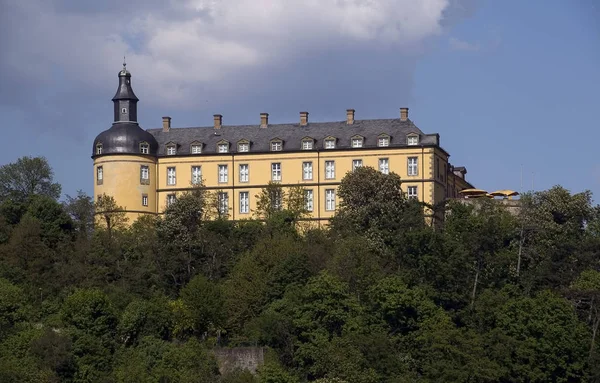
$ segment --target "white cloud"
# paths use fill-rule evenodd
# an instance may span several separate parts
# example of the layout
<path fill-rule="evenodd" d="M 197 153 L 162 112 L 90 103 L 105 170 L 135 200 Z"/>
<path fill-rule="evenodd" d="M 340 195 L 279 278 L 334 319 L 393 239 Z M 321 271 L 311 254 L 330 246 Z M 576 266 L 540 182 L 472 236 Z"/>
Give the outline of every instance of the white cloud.
<path fill-rule="evenodd" d="M 14 27 L 5 42 L 10 48 L 10 54 L 0 60 L 1 70 L 9 70 L 16 76 L 28 77 L 30 82 L 53 83 L 58 81 L 57 73 L 67 74 L 77 81 L 95 87 L 113 87 L 113 83 L 107 84 L 107 73 L 116 74 L 120 57 L 126 54 L 138 88 L 159 96 L 144 99 L 153 103 L 179 103 L 192 97 L 200 87 L 223 82 L 232 84 L 264 66 L 282 65 L 306 54 L 336 49 L 359 50 L 381 45 L 409 52 L 429 38 L 442 32 L 442 20 L 451 0 L 172 0 L 163 4 L 139 2 L 124 10 L 124 2 L 109 2 L 103 10 L 81 8 L 73 11 L 58 1 L 36 0 L 15 3 L 5 17 Z M 451 40 L 451 44 L 463 50 L 467 43 Z"/>
<path fill-rule="evenodd" d="M 449 45 L 452 50 L 461 51 L 479 51 L 481 47 L 478 43 L 471 43 L 454 37 L 450 37 L 449 40 Z"/>

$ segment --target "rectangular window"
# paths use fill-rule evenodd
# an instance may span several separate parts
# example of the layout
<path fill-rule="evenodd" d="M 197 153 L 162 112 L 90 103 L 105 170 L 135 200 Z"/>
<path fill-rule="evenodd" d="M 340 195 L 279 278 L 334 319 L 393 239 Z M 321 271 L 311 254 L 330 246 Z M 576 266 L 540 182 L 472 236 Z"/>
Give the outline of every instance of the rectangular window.
<path fill-rule="evenodd" d="M 247 164 L 240 164 L 239 167 L 239 181 L 245 183 L 245 182 L 249 182 L 249 165 Z"/>
<path fill-rule="evenodd" d="M 331 139 L 327 139 L 326 141 L 325 139 L 325 149 L 334 149 L 335 147 L 335 140 Z"/>
<path fill-rule="evenodd" d="M 418 198 L 417 195 L 417 186 L 408 186 L 407 191 L 407 195 L 409 199 L 414 199 Z"/>
<path fill-rule="evenodd" d="M 144 194 L 142 196 L 142 206 L 147 207 L 148 205 L 148 195 Z"/>
<path fill-rule="evenodd" d="M 202 183 L 202 171 L 201 166 L 192 166 L 191 169 L 191 180 L 193 185 L 198 185 Z"/>
<path fill-rule="evenodd" d="M 176 185 L 176 168 L 174 167 L 168 167 L 167 170 L 167 185 Z"/>
<path fill-rule="evenodd" d="M 363 142 L 362 138 L 353 138 L 352 141 L 352 147 L 355 148 L 361 148 L 363 143 Z"/>
<path fill-rule="evenodd" d="M 244 214 L 249 213 L 249 192 L 240 192 L 239 195 L 239 199 L 240 213 Z"/>
<path fill-rule="evenodd" d="M 238 146 L 238 151 L 241 152 L 249 152 L 249 143 L 239 143 Z"/>
<path fill-rule="evenodd" d="M 407 144 L 412 146 L 413 145 L 417 145 L 418 143 L 418 136 L 408 136 L 407 139 Z"/>
<path fill-rule="evenodd" d="M 311 140 L 306 140 L 302 142 L 302 149 L 305 150 L 312 150 L 313 148 L 313 141 Z"/>
<path fill-rule="evenodd" d="M 97 184 L 99 185 L 103 184 L 103 167 L 101 166 L 97 166 Z"/>
<path fill-rule="evenodd" d="M 313 190 L 309 190 L 311 189 L 307 190 L 304 190 L 305 209 L 310 212 L 312 212 L 314 208 L 314 199 Z"/>
<path fill-rule="evenodd" d="M 203 147 L 199 144 L 195 144 L 191 146 L 191 154 L 201 154 L 202 148 Z"/>
<path fill-rule="evenodd" d="M 389 174 L 389 162 L 388 158 L 380 158 L 379 161 L 379 171 L 384 174 Z"/>
<path fill-rule="evenodd" d="M 228 151 L 228 144 L 226 143 L 222 143 L 218 144 L 218 152 L 221 153 L 227 153 Z"/>
<path fill-rule="evenodd" d="M 389 145 L 389 138 L 387 137 L 380 137 L 378 140 L 378 146 L 381 147 L 388 147 Z"/>
<path fill-rule="evenodd" d="M 219 192 L 218 195 L 218 204 L 219 212 L 222 216 L 228 214 L 229 207 L 228 204 L 228 193 L 226 192 Z"/>
<path fill-rule="evenodd" d="M 167 155 L 175 155 L 176 153 L 176 147 L 174 146 L 168 146 L 167 149 Z"/>
<path fill-rule="evenodd" d="M 336 210 L 335 209 L 335 189 L 326 189 L 325 192 L 326 202 L 325 206 L 325 210 L 330 211 Z"/>
<path fill-rule="evenodd" d="M 325 172 L 326 170 L 325 178 L 328 179 L 335 179 L 335 162 L 333 161 L 326 161 L 325 164 Z"/>
<path fill-rule="evenodd" d="M 355 170 L 357 168 L 362 167 L 363 163 L 362 159 L 356 159 L 352 161 L 352 170 Z"/>
<path fill-rule="evenodd" d="M 228 166 L 226 165 L 218 165 L 218 177 L 219 183 L 227 183 L 228 181 Z"/>
<path fill-rule="evenodd" d="M 440 162 L 439 158 L 436 158 L 436 166 L 437 178 L 440 179 L 441 177 L 441 169 Z"/>
<path fill-rule="evenodd" d="M 418 175 L 418 158 L 416 157 L 408 157 L 408 175 L 410 176 L 414 176 Z"/>
<path fill-rule="evenodd" d="M 278 141 L 273 141 L 275 142 L 271 142 L 271 151 L 281 151 L 282 149 L 282 142 Z"/>
<path fill-rule="evenodd" d="M 302 166 L 303 170 L 303 180 L 312 180 L 313 178 L 313 167 L 312 162 L 303 162 Z"/>
<path fill-rule="evenodd" d="M 98 155 L 102 154 L 103 148 L 104 147 L 100 144 L 96 146 L 96 154 Z"/>
<path fill-rule="evenodd" d="M 149 167 L 146 165 L 141 165 L 140 168 L 140 183 L 145 185 L 149 184 Z"/>
<path fill-rule="evenodd" d="M 171 206 L 172 204 L 176 202 L 176 195 L 174 194 L 168 194 L 167 197 L 167 207 Z"/>
<path fill-rule="evenodd" d="M 149 145 L 145 143 L 141 143 L 143 144 L 140 144 L 140 150 L 141 154 L 148 154 L 149 152 Z"/>
<path fill-rule="evenodd" d="M 273 163 L 271 164 L 272 176 L 272 181 L 281 181 L 282 177 L 281 167 L 281 163 Z"/>

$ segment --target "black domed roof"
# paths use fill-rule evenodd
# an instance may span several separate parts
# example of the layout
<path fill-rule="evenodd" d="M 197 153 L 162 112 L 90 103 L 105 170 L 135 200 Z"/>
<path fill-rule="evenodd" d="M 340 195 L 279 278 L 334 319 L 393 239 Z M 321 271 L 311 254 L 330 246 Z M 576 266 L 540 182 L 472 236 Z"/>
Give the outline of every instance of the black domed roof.
<path fill-rule="evenodd" d="M 96 148 L 98 144 L 102 144 L 102 155 L 111 154 L 140 154 L 140 143 L 145 142 L 149 145 L 149 155 L 157 156 L 158 148 L 158 143 L 152 134 L 144 130 L 136 122 L 118 122 L 113 124 L 111 128 L 99 134 L 94 141 L 92 150 L 93 156 L 96 156 Z"/>

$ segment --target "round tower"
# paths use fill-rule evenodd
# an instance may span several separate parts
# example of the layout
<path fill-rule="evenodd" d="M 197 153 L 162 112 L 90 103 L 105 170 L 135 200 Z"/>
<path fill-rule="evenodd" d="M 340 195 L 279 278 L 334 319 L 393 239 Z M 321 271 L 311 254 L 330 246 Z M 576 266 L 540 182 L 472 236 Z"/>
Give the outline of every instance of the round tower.
<path fill-rule="evenodd" d="M 133 91 L 131 84 L 131 75 L 123 62 L 123 68 L 118 74 L 119 83 L 117 91 L 112 100 L 114 105 L 114 121 L 111 127 L 97 136 L 93 142 L 92 157 L 94 164 L 94 200 L 96 201 L 103 195 L 112 196 L 118 205 L 127 211 L 131 223 L 140 215 L 157 213 L 157 160 L 158 144 L 154 136 L 140 127 L 137 121 L 137 104 L 139 100 Z"/>

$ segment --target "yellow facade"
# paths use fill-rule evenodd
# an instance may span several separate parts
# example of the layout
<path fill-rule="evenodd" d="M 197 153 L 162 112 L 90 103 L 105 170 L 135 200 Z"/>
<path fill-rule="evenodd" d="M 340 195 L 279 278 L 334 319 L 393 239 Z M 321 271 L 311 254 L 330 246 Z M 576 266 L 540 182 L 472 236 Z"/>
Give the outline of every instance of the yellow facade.
<path fill-rule="evenodd" d="M 166 156 L 155 159 L 149 156 L 131 155 L 112 155 L 95 158 L 94 165 L 96 175 L 94 194 L 98 196 L 104 194 L 113 196 L 119 205 L 123 207 L 132 221 L 144 213 L 155 214 L 164 212 L 167 206 L 168 195 L 177 195 L 192 188 L 192 167 L 200 167 L 203 185 L 209 190 L 225 192 L 228 196 L 229 219 L 236 220 L 252 218 L 256 207 L 256 196 L 272 179 L 272 164 L 280 163 L 281 175 L 280 183 L 284 188 L 298 185 L 313 192 L 313 207 L 309 217 L 324 222 L 334 215 L 335 210 L 327 209 L 327 190 L 336 190 L 345 174 L 351 171 L 355 160 L 362 160 L 362 165 L 378 169 L 380 159 L 387 159 L 390 172 L 400 174 L 405 194 L 410 186 L 416 188 L 416 199 L 433 205 L 446 199 L 449 181 L 454 177 L 448 173 L 448 154 L 436 147 L 411 147 L 406 148 L 387 148 L 294 152 L 252 153 L 233 153 L 209 156 L 202 155 Z M 247 192 L 249 199 L 248 213 L 240 210 L 240 192 Z M 408 157 L 417 159 L 416 175 L 408 175 Z M 227 165 L 227 182 L 219 182 L 219 165 Z M 304 163 L 312 163 L 312 178 L 304 179 Z M 333 162 L 335 167 L 333 178 L 328 178 L 326 172 L 326 162 Z M 248 180 L 244 182 L 240 176 L 240 165 L 248 165 Z M 168 184 L 168 168 L 175 168 L 175 184 Z M 141 166 L 149 167 L 148 182 L 141 179 Z M 98 180 L 98 167 L 102 167 L 102 181 Z M 339 206 L 340 200 L 336 193 L 334 202 L 335 207 Z M 147 205 L 142 204 L 147 197 Z"/>

